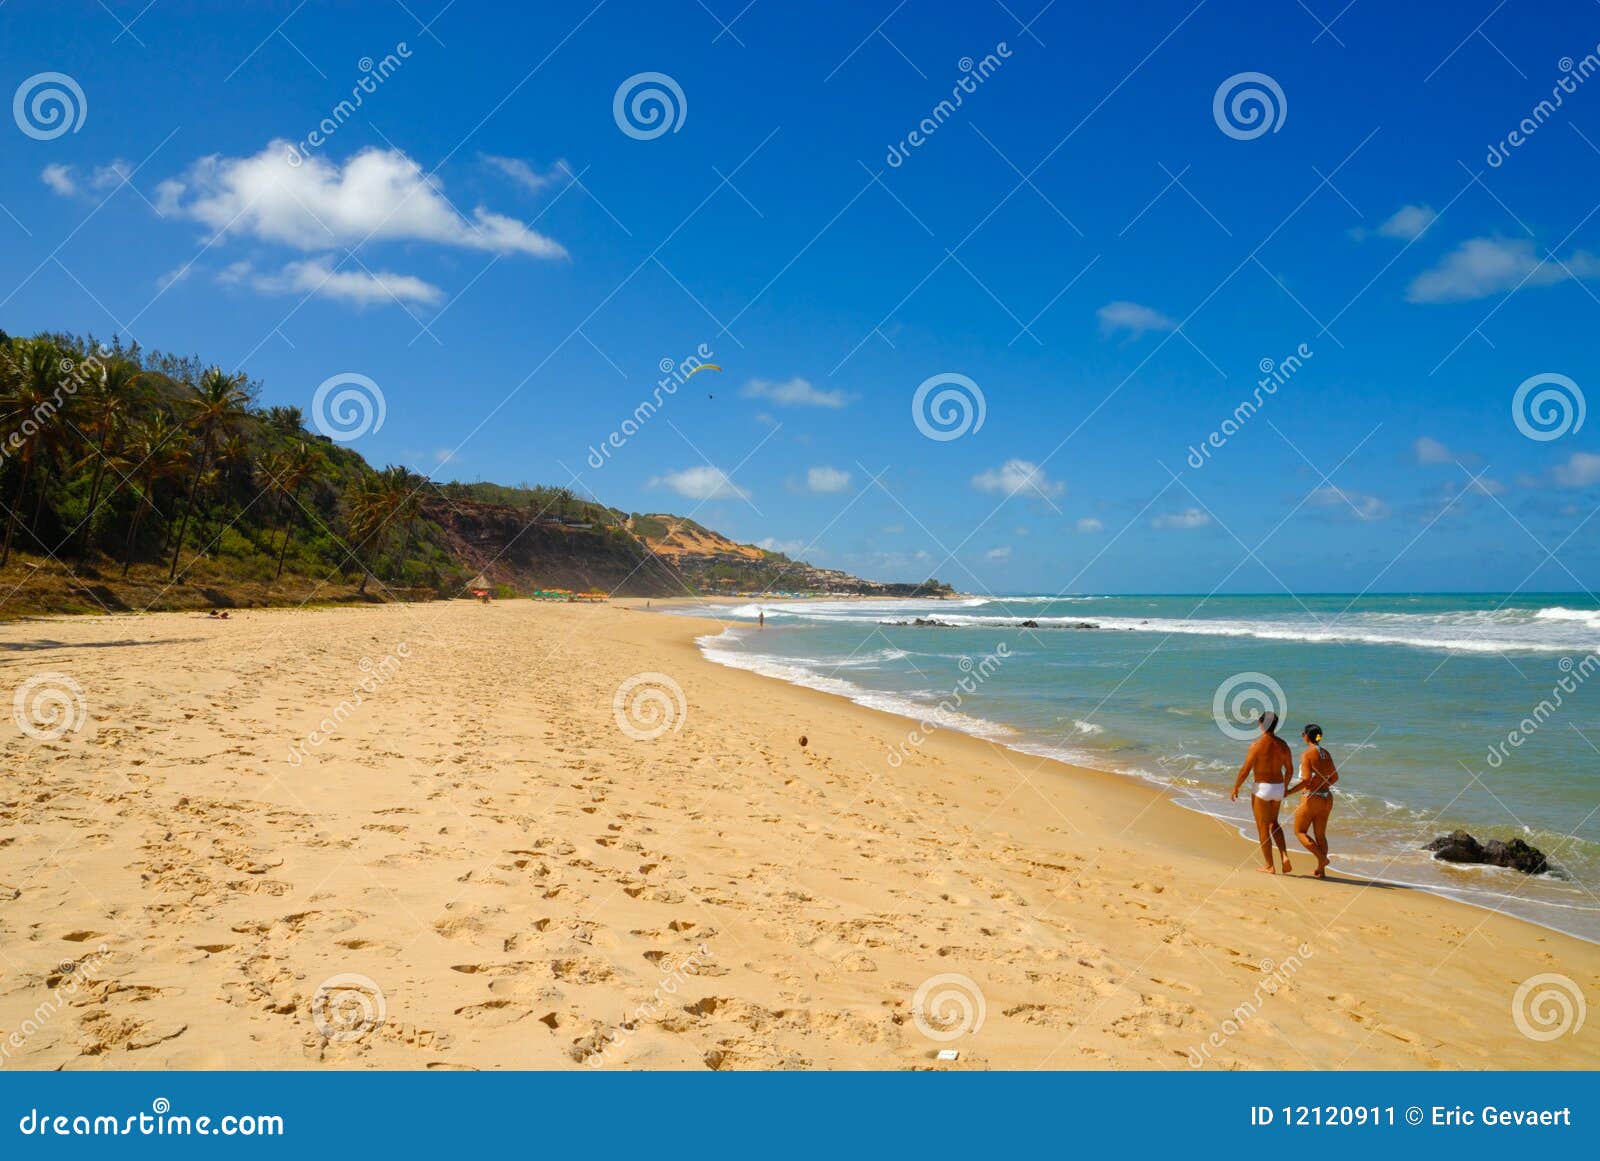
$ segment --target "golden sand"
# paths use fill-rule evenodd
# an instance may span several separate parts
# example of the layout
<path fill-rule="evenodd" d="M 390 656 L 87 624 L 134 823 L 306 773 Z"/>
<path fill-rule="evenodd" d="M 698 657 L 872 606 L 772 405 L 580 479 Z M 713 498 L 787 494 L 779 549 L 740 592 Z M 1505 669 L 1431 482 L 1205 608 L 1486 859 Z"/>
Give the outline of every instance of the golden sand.
<path fill-rule="evenodd" d="M 1412 890 L 1256 874 L 1254 844 L 1146 787 L 943 732 L 894 768 L 884 759 L 909 722 L 702 660 L 692 640 L 715 625 L 616 606 L 456 603 L 237 613 L 225 623 L 185 614 L 69 619 L 0 625 L 1 689 L 66 690 L 29 736 L 5 722 L 0 817 L 0 1060 L 6 1068 L 705 1068 L 1191 1068 L 1593 1068 L 1600 1064 L 1600 1019 L 1548 1041 L 1523 1035 L 1512 1007 L 1520 983 L 1553 972 L 1600 998 L 1600 947 Z M 645 673 L 632 687 L 620 729 L 614 702 L 619 686 Z"/>

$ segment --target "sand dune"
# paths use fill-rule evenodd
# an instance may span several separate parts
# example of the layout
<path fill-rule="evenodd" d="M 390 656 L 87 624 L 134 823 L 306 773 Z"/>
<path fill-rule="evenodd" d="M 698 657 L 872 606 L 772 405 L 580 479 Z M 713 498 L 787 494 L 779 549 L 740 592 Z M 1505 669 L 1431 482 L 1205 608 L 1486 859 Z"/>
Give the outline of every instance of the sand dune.
<path fill-rule="evenodd" d="M 224 623 L 178 613 L 0 625 L 1 690 L 28 686 L 37 723 L 0 729 L 7 776 L 0 794 L 0 1054 L 8 1068 L 825 1068 L 1344 1067 L 1591 1068 L 1600 1063 L 1600 1020 L 1546 1041 L 1523 1035 L 1512 1002 L 1524 980 L 1553 973 L 1600 997 L 1600 947 L 1413 891 L 1256 875 L 1253 845 L 1137 785 L 940 733 L 895 769 L 883 759 L 909 723 L 701 660 L 691 639 L 709 625 L 616 606 L 457 604 L 239 613 Z"/>

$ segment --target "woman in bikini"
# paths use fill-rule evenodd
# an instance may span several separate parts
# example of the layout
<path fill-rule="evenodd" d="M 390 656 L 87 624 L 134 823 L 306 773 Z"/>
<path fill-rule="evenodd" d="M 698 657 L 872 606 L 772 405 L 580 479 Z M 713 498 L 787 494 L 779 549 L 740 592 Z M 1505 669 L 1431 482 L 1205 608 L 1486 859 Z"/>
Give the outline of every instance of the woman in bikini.
<path fill-rule="evenodd" d="M 1287 787 L 1286 793 L 1291 794 L 1303 789 L 1306 793 L 1295 814 L 1293 822 L 1296 838 L 1318 859 L 1318 865 L 1312 873 L 1314 877 L 1325 878 L 1328 864 L 1327 824 L 1333 805 L 1333 786 L 1340 777 L 1329 752 L 1320 744 L 1323 734 L 1319 725 L 1307 724 L 1302 735 L 1307 745 L 1302 755 L 1299 782 Z"/>

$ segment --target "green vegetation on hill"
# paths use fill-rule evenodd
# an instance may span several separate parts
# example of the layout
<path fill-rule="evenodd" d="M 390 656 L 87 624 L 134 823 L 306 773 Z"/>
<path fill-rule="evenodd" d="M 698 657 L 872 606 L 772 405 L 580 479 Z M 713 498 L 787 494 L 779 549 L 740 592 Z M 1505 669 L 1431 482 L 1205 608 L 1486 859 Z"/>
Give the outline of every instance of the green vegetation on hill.
<path fill-rule="evenodd" d="M 190 360 L 64 334 L 0 340 L 0 568 L 20 552 L 60 562 L 82 562 L 126 577 L 135 566 L 160 566 L 169 583 L 181 584 L 198 564 L 250 583 L 278 581 L 286 574 L 354 581 L 363 590 L 373 578 L 390 587 L 444 590 L 455 585 L 460 570 L 419 528 L 418 514 L 428 481 L 400 466 L 373 470 L 358 454 L 306 429 L 299 408 L 257 406 L 258 383 Z"/>
<path fill-rule="evenodd" d="M 883 586 L 734 543 L 686 518 L 629 514 L 554 487 L 432 482 L 400 465 L 374 469 L 359 454 L 308 428 L 299 407 L 259 406 L 259 383 L 199 361 L 60 333 L 13 339 L 0 330 L 0 617 L 29 613 L 459 595 L 480 572 L 503 594 L 552 588 L 593 589 L 630 595 L 684 595 L 700 591 L 948 591 L 942 585 Z M 675 528 L 692 543 L 662 545 Z"/>

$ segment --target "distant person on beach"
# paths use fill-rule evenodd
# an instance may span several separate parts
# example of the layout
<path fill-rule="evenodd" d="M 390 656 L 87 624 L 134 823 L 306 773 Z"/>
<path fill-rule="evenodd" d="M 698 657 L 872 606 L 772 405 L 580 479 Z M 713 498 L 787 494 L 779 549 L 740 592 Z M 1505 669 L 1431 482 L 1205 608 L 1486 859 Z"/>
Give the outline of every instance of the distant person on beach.
<path fill-rule="evenodd" d="M 1319 725 L 1307 724 L 1301 734 L 1307 745 L 1301 760 L 1301 780 L 1286 788 L 1289 795 L 1303 789 L 1306 793 L 1295 814 L 1293 824 L 1297 838 L 1318 860 L 1317 868 L 1312 872 L 1314 877 L 1325 878 L 1328 859 L 1327 824 L 1333 805 L 1333 786 L 1340 777 L 1329 752 L 1320 744 L 1324 733 Z"/>
<path fill-rule="evenodd" d="M 1236 800 L 1245 779 L 1253 774 L 1255 783 L 1251 800 L 1264 864 L 1256 870 L 1270 874 L 1275 873 L 1271 847 L 1276 844 L 1281 857 L 1283 874 L 1289 874 L 1292 868 L 1287 853 L 1284 832 L 1278 820 L 1287 782 L 1293 771 L 1293 757 L 1289 745 L 1275 734 L 1279 716 L 1269 709 L 1258 718 L 1260 736 L 1251 744 L 1230 795 L 1230 800 Z"/>
<path fill-rule="evenodd" d="M 758 610 L 758 628 L 764 628 L 764 610 Z"/>

